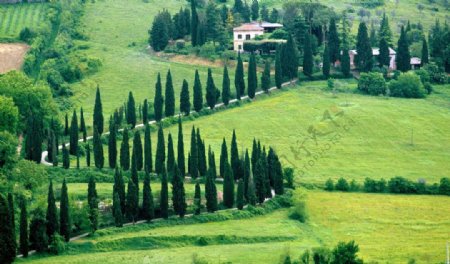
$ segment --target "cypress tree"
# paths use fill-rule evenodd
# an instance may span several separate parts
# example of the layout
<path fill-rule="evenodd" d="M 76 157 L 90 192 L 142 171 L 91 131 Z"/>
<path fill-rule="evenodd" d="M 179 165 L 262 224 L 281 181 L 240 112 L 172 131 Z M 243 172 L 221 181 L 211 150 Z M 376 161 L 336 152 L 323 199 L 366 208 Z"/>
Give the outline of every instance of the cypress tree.
<path fill-rule="evenodd" d="M 47 250 L 48 248 L 48 238 L 46 234 L 45 227 L 45 219 L 43 211 L 39 208 L 37 208 L 33 213 L 33 218 L 30 223 L 30 231 L 29 238 L 31 246 L 31 248 L 36 250 L 38 252 L 43 252 Z"/>
<path fill-rule="evenodd" d="M 148 123 L 147 122 L 145 126 L 144 143 L 144 166 L 145 172 L 146 172 L 150 173 L 153 169 L 152 159 L 152 155 L 151 136 L 150 127 Z"/>
<path fill-rule="evenodd" d="M 180 97 L 180 112 L 184 113 L 184 115 L 189 115 L 190 113 L 191 104 L 190 101 L 190 97 L 188 83 L 184 78 Z"/>
<path fill-rule="evenodd" d="M 244 160 L 244 181 L 243 179 L 244 187 L 244 196 L 247 201 L 248 199 L 248 190 L 249 180 L 251 173 L 250 160 L 248 152 L 248 149 L 246 149 Z"/>
<path fill-rule="evenodd" d="M 120 165 L 125 171 L 129 170 L 130 166 L 130 156 L 129 139 L 128 130 L 125 126 L 125 130 L 124 128 L 123 133 L 120 151 Z"/>
<path fill-rule="evenodd" d="M 172 78 L 170 70 L 169 70 L 167 74 L 165 88 L 165 116 L 168 117 L 175 115 L 175 98 L 173 85 Z"/>
<path fill-rule="evenodd" d="M 0 193 L 0 223 L 2 223 L 0 226 L 0 263 L 11 263 L 14 261 L 16 254 L 16 244 L 14 234 L 14 232 L 10 223 L 12 215 L 10 213 L 8 202 L 4 195 Z"/>
<path fill-rule="evenodd" d="M 102 134 L 104 130 L 104 119 L 102 109 L 102 105 L 100 91 L 99 86 L 97 86 L 96 96 L 95 101 L 93 119 L 93 125 L 94 129 L 96 127 L 98 131 L 99 134 Z"/>
<path fill-rule="evenodd" d="M 283 63 L 287 65 L 287 72 L 282 71 L 284 72 L 282 73 L 291 80 L 297 77 L 298 75 L 298 54 L 297 47 L 295 41 L 291 35 L 289 35 L 285 48 L 285 58 L 281 58 L 283 59 Z M 307 55 L 305 50 L 304 56 L 308 56 Z M 312 57 L 312 53 L 311 51 L 311 55 Z M 312 63 L 312 58 L 311 61 Z"/>
<path fill-rule="evenodd" d="M 241 178 L 238 182 L 237 192 L 236 203 L 238 209 L 241 210 L 243 209 L 245 203 L 244 196 L 244 182 Z"/>
<path fill-rule="evenodd" d="M 344 48 L 342 52 L 341 69 L 342 72 L 344 76 L 348 78 L 350 75 L 350 63 L 349 50 L 346 48 Z"/>
<path fill-rule="evenodd" d="M 207 163 L 206 156 L 205 151 L 206 151 L 205 147 L 204 142 L 201 138 L 200 131 L 198 127 L 197 129 L 197 133 L 196 134 L 197 138 L 197 142 L 198 162 L 198 166 L 199 176 L 203 176 L 206 175 L 207 170 L 206 161 Z"/>
<path fill-rule="evenodd" d="M 198 176 L 199 169 L 198 168 L 198 151 L 197 138 L 195 130 L 195 127 L 192 127 L 191 137 L 190 156 L 190 160 L 189 165 L 190 163 L 190 172 L 191 178 L 196 179 Z"/>
<path fill-rule="evenodd" d="M 162 87 L 160 73 L 158 73 L 157 80 L 155 87 L 154 109 L 155 120 L 158 122 L 161 121 L 163 113 L 163 109 L 164 99 L 162 95 Z"/>
<path fill-rule="evenodd" d="M 141 171 L 143 168 L 143 150 L 142 143 L 140 135 L 140 133 L 138 130 L 134 133 L 133 144 L 133 155 L 131 156 L 134 156 L 136 163 L 136 167 L 138 171 Z"/>
<path fill-rule="evenodd" d="M 122 227 L 123 225 L 123 214 L 121 209 L 120 202 L 119 194 L 115 191 L 113 193 L 113 210 L 114 222 L 116 227 Z"/>
<path fill-rule="evenodd" d="M 126 116 L 127 124 L 131 125 L 132 130 L 134 128 L 135 128 L 137 121 L 136 114 L 136 110 L 135 101 L 133 95 L 133 94 L 130 90 L 127 103 L 127 108 Z"/>
<path fill-rule="evenodd" d="M 199 21 L 197 12 L 196 7 L 196 0 L 192 0 L 191 3 L 191 36 L 192 46 L 196 46 L 199 45 L 198 36 L 198 25 Z"/>
<path fill-rule="evenodd" d="M 266 197 L 266 193 L 265 186 L 266 186 L 265 179 L 265 174 L 264 163 L 262 158 L 258 158 L 254 169 L 253 170 L 254 175 L 255 179 L 254 179 L 256 198 L 257 196 L 257 201 L 261 204 L 263 203 Z"/>
<path fill-rule="evenodd" d="M 219 169 L 220 175 L 223 179 L 224 175 L 225 164 L 228 163 L 228 152 L 226 142 L 224 137 L 223 140 L 221 147 L 220 164 L 219 163 L 220 168 Z"/>
<path fill-rule="evenodd" d="M 74 109 L 71 121 L 70 134 L 70 146 L 69 144 L 70 150 L 70 154 L 75 155 L 77 154 L 78 148 L 78 122 L 76 112 Z"/>
<path fill-rule="evenodd" d="M 265 62 L 265 66 L 264 71 L 261 78 L 261 87 L 264 92 L 268 93 L 268 92 L 270 88 L 271 81 L 270 78 L 270 74 L 271 66 L 269 60 L 266 60 Z"/>
<path fill-rule="evenodd" d="M 389 48 L 388 44 L 384 38 L 381 38 L 379 44 L 379 53 L 378 60 L 379 64 L 381 67 L 385 66 L 389 67 L 390 63 Z"/>
<path fill-rule="evenodd" d="M 425 36 L 423 39 L 421 55 L 421 64 L 422 66 L 428 64 L 429 62 L 429 55 L 428 46 Z"/>
<path fill-rule="evenodd" d="M 117 131 L 115 122 L 112 118 L 110 124 L 109 128 L 108 147 L 108 155 L 109 167 L 111 168 L 115 168 L 117 163 L 117 144 L 116 131 Z"/>
<path fill-rule="evenodd" d="M 226 162 L 224 168 L 224 172 L 223 193 L 223 198 L 224 206 L 228 208 L 232 208 L 234 204 L 234 180 L 233 173 L 228 162 Z"/>
<path fill-rule="evenodd" d="M 248 94 L 249 98 L 253 99 L 255 96 L 256 91 L 257 87 L 257 71 L 255 54 L 253 52 L 250 56 L 250 60 L 248 66 Z"/>
<path fill-rule="evenodd" d="M 215 159 L 214 151 L 213 153 L 211 150 L 211 146 L 209 146 L 208 153 L 208 162 L 209 168 L 211 168 L 213 175 L 214 179 L 216 178 L 217 174 Z"/>
<path fill-rule="evenodd" d="M 58 165 L 58 161 L 57 150 L 58 148 L 56 142 L 56 137 L 53 131 L 51 131 L 52 137 L 51 135 L 51 140 L 52 158 L 52 162 L 54 167 L 57 167 Z"/>
<path fill-rule="evenodd" d="M 151 188 L 150 175 L 151 174 L 147 173 L 145 175 L 143 187 L 143 196 L 142 211 L 144 219 L 148 221 L 150 221 L 155 218 L 154 213 L 154 204 L 152 190 Z"/>
<path fill-rule="evenodd" d="M 79 127 L 81 134 L 82 132 L 83 142 L 85 142 L 87 141 L 87 130 L 84 118 L 84 114 L 83 109 L 81 106 L 80 113 L 80 127 Z"/>
<path fill-rule="evenodd" d="M 303 71 L 306 76 L 311 77 L 313 73 L 313 55 L 311 43 L 311 35 L 306 33 L 304 46 L 303 63 Z"/>
<path fill-rule="evenodd" d="M 401 32 L 401 33 L 400 37 L 398 41 L 398 46 L 397 50 L 396 61 L 397 69 L 403 72 L 409 71 L 411 68 L 410 60 L 411 58 L 409 51 L 409 46 L 406 34 L 404 29 L 402 25 Z"/>
<path fill-rule="evenodd" d="M 267 157 L 267 170 L 268 176 L 270 183 L 270 187 L 274 187 L 274 184 L 276 176 L 275 169 L 274 171 L 275 165 L 275 152 L 272 147 L 269 147 L 269 149 Z"/>
<path fill-rule="evenodd" d="M 252 170 L 253 172 L 256 166 L 256 163 L 259 158 L 259 153 L 258 146 L 255 138 L 253 141 L 252 149 L 251 160 Z"/>
<path fill-rule="evenodd" d="M 63 143 L 62 151 L 63 159 L 63 168 L 65 169 L 69 169 L 70 165 L 70 162 L 69 151 L 66 147 L 65 143 Z"/>
<path fill-rule="evenodd" d="M 386 13 L 384 13 L 381 21 L 380 26 L 379 36 L 380 40 L 383 39 L 388 43 L 388 46 L 392 45 L 392 32 L 389 25 L 389 21 L 387 15 L 386 17 Z"/>
<path fill-rule="evenodd" d="M 94 136 L 93 141 L 94 147 L 93 145 L 94 151 L 94 159 L 96 168 L 100 168 L 99 169 L 103 168 L 104 164 L 104 159 L 102 142 L 101 141 L 100 134 L 97 128 L 95 126 L 94 128 Z"/>
<path fill-rule="evenodd" d="M 239 51 L 238 55 L 238 59 L 235 74 L 235 79 L 236 97 L 239 101 L 243 95 L 245 92 L 244 69 L 243 64 L 243 62 Z"/>
<path fill-rule="evenodd" d="M 90 156 L 91 150 L 90 152 L 90 147 L 89 142 L 86 146 L 86 163 L 87 167 L 90 167 Z"/>
<path fill-rule="evenodd" d="M 206 205 L 207 211 L 211 213 L 217 211 L 218 207 L 217 195 L 217 191 L 216 187 L 213 173 L 211 169 L 212 168 L 210 168 L 207 175 L 205 185 L 205 193 Z"/>
<path fill-rule="evenodd" d="M 22 254 L 24 258 L 28 257 L 29 246 L 28 235 L 28 217 L 25 198 L 24 197 L 21 201 L 21 205 L 20 224 L 20 247 L 19 245 L 20 250 L 19 250 L 21 254 Z"/>
<path fill-rule="evenodd" d="M 216 89 L 212 75 L 212 72 L 210 68 L 208 68 L 207 86 L 206 89 L 206 99 L 207 103 L 210 108 L 210 109 L 214 109 L 216 102 L 217 98 Z"/>
<path fill-rule="evenodd" d="M 282 166 L 277 155 L 275 155 L 273 170 L 274 178 L 274 188 L 275 194 L 280 195 L 284 194 L 283 177 Z"/>
<path fill-rule="evenodd" d="M 177 164 L 174 164 L 173 168 L 172 181 L 172 200 L 175 213 L 178 214 L 180 218 L 183 218 L 186 212 L 187 205 L 185 199 L 185 192 L 183 180 L 180 174 Z"/>
<path fill-rule="evenodd" d="M 197 182 L 195 186 L 194 203 L 194 215 L 199 215 L 201 212 L 201 193 L 200 184 Z"/>
<path fill-rule="evenodd" d="M 64 238 L 66 242 L 69 242 L 71 233 L 71 223 L 69 207 L 69 202 L 67 186 L 65 178 L 64 178 L 61 190 L 60 211 L 60 232 L 59 232 Z"/>
<path fill-rule="evenodd" d="M 248 183 L 247 194 L 248 197 L 247 200 L 250 205 L 255 206 L 257 202 L 256 190 L 255 185 L 254 179 L 252 174 L 250 174 Z"/>
<path fill-rule="evenodd" d="M 183 178 L 185 178 L 184 177 L 186 173 L 185 163 L 184 146 L 183 132 L 182 125 L 181 117 L 179 117 L 178 124 L 178 140 L 177 145 L 178 143 L 177 150 L 177 161 L 178 167 Z"/>
<path fill-rule="evenodd" d="M 48 238 L 52 238 L 55 233 L 59 231 L 59 225 L 58 220 L 56 203 L 54 194 L 52 181 L 50 179 L 50 182 L 48 192 L 47 202 L 46 223 L 46 233 L 48 237 Z"/>
<path fill-rule="evenodd" d="M 193 86 L 194 96 L 193 103 L 194 109 L 197 113 L 198 112 L 203 108 L 203 102 L 202 87 L 198 71 L 197 69 L 195 72 L 194 88 Z"/>
<path fill-rule="evenodd" d="M 330 75 L 330 51 L 328 45 L 329 44 L 325 44 L 325 47 L 323 57 L 323 66 L 322 71 L 324 76 L 328 79 Z"/>
<path fill-rule="evenodd" d="M 168 138 L 168 142 L 167 163 L 167 171 L 173 172 L 173 168 L 175 164 L 175 158 L 174 153 L 173 142 L 171 133 L 169 133 Z"/>
<path fill-rule="evenodd" d="M 113 193 L 115 192 L 118 194 L 120 203 L 120 209 L 122 214 L 125 214 L 126 210 L 126 201 L 125 184 L 123 180 L 122 174 L 121 170 L 117 167 L 116 166 L 114 177 Z"/>
<path fill-rule="evenodd" d="M 48 160 L 49 162 L 53 162 L 53 156 L 54 158 L 52 143 L 54 135 L 53 131 L 52 129 L 48 129 L 47 134 L 47 144 Z"/>
<path fill-rule="evenodd" d="M 157 146 L 155 160 L 155 171 L 158 175 L 159 174 L 163 173 L 165 166 L 165 143 L 163 129 L 161 125 L 160 124 L 158 131 Z"/>
<path fill-rule="evenodd" d="M 64 132 L 64 136 L 68 136 L 69 134 L 69 126 L 68 115 L 66 112 L 65 117 L 65 123 Z"/>
<path fill-rule="evenodd" d="M 25 159 L 33 161 L 40 164 L 41 159 L 42 149 L 43 135 L 44 137 L 43 128 L 43 121 L 40 115 L 29 115 L 26 130 L 27 131 L 25 141 Z"/>
<path fill-rule="evenodd" d="M 280 89 L 282 88 L 283 75 L 282 71 L 281 58 L 281 50 L 280 45 L 278 45 L 276 50 L 275 59 L 275 83 L 277 88 Z"/>
<path fill-rule="evenodd" d="M 222 92 L 222 101 L 226 107 L 229 103 L 230 97 L 230 80 L 227 67 L 225 64 L 223 72 Z"/>
<path fill-rule="evenodd" d="M 231 145 L 230 153 L 231 159 L 231 169 L 232 167 L 233 176 L 238 180 L 237 175 L 239 175 L 239 170 L 240 162 L 238 150 L 236 135 L 235 130 L 233 130 Z"/>
<path fill-rule="evenodd" d="M 8 201 L 9 219 L 10 220 L 9 222 L 11 233 L 12 231 L 11 237 L 13 238 L 14 244 L 14 253 L 15 255 L 17 246 L 16 239 L 16 235 L 15 216 L 15 209 L 13 195 L 12 193 L 8 193 L 7 197 Z"/>
<path fill-rule="evenodd" d="M 366 72 L 371 70 L 372 68 L 372 49 L 368 35 L 366 23 L 362 22 L 359 25 L 357 38 L 356 49 L 357 55 L 355 56 L 356 64 L 359 68 L 361 71 Z"/>
<path fill-rule="evenodd" d="M 160 202 L 160 209 L 161 217 L 167 219 L 168 217 L 168 183 L 167 174 L 165 168 L 163 168 L 161 182 Z"/>
<path fill-rule="evenodd" d="M 340 43 L 339 36 L 337 30 L 335 18 L 333 18 L 335 17 L 331 18 L 330 23 L 328 35 L 328 41 L 329 57 L 330 63 L 334 64 L 335 62 L 339 60 L 340 56 Z"/>
<path fill-rule="evenodd" d="M 148 100 L 146 99 L 145 98 L 142 109 L 142 114 L 143 124 L 148 124 L 148 119 L 149 115 L 148 110 Z"/>
<path fill-rule="evenodd" d="M 90 219 L 92 233 L 94 233 L 98 228 L 98 197 L 96 187 L 95 179 L 92 175 L 89 180 L 88 187 L 88 195 L 89 215 L 89 221 Z"/>
<path fill-rule="evenodd" d="M 265 148 L 264 146 L 261 156 L 261 157 L 263 164 L 263 169 L 264 185 L 265 185 L 264 187 L 266 198 L 270 198 L 272 197 L 271 188 L 271 184 L 269 176 L 268 166 L 268 162 Z"/>
<path fill-rule="evenodd" d="M 128 183 L 127 195 L 126 204 L 126 211 L 127 219 L 132 222 L 135 223 L 137 219 L 138 215 L 139 208 L 138 207 L 138 201 L 136 185 L 134 184 L 133 180 L 130 179 Z"/>

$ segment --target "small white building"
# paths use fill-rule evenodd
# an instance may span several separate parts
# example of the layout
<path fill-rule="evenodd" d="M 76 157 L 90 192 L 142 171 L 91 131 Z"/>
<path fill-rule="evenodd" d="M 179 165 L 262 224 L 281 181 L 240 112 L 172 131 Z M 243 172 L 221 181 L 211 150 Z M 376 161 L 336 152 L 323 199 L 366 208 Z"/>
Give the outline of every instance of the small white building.
<path fill-rule="evenodd" d="M 233 36 L 234 50 L 242 52 L 244 46 L 244 42 L 248 40 L 252 40 L 256 37 L 265 34 L 263 33 L 268 33 L 272 32 L 277 29 L 283 27 L 283 25 L 276 23 L 271 23 L 262 21 L 260 22 L 254 22 L 242 24 L 242 25 L 233 29 Z"/>
<path fill-rule="evenodd" d="M 396 61 L 395 63 L 396 57 L 396 51 L 391 48 L 389 48 L 389 54 L 390 60 L 389 69 L 391 70 L 395 70 L 396 68 Z M 355 68 L 356 66 L 354 62 L 355 58 L 356 54 L 357 56 L 357 51 L 355 50 L 350 50 L 349 53 L 350 60 L 350 64 L 351 68 Z M 379 48 L 372 48 L 372 54 L 375 58 L 379 56 L 380 55 L 380 51 Z"/>

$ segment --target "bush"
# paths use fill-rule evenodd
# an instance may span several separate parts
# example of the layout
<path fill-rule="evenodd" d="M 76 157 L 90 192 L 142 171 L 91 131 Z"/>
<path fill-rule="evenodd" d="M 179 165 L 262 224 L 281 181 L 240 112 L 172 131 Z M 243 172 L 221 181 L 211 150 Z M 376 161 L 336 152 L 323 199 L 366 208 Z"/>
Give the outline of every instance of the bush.
<path fill-rule="evenodd" d="M 341 176 L 337 182 L 335 188 L 336 190 L 344 192 L 348 192 L 350 189 L 348 182 L 343 178 Z"/>
<path fill-rule="evenodd" d="M 381 73 L 371 72 L 367 73 L 362 73 L 358 82 L 358 89 L 363 92 L 367 94 L 374 95 L 381 95 L 386 93 L 386 82 Z"/>
<path fill-rule="evenodd" d="M 325 190 L 329 191 L 333 191 L 334 189 L 334 183 L 332 179 L 330 178 L 326 181 L 325 186 Z"/>
<path fill-rule="evenodd" d="M 283 177 L 287 184 L 287 187 L 294 189 L 295 188 L 294 183 L 294 169 L 289 167 L 285 167 L 287 168 L 283 168 Z"/>
<path fill-rule="evenodd" d="M 400 75 L 397 80 L 393 80 L 389 82 L 389 88 L 391 96 L 395 97 L 414 98 L 424 98 L 426 93 L 423 85 L 421 81 L 419 76 L 411 72 L 407 72 Z"/>
<path fill-rule="evenodd" d="M 438 67 L 435 63 L 429 63 L 422 68 L 422 70 L 424 70 L 429 73 L 430 78 L 430 82 L 436 84 L 445 84 L 448 82 L 448 78 L 447 76 L 442 69 Z"/>
<path fill-rule="evenodd" d="M 303 223 L 306 222 L 307 218 L 308 218 L 307 214 L 306 205 L 306 194 L 302 191 L 296 198 L 294 202 L 294 206 L 291 209 L 289 214 L 289 218 L 299 221 Z"/>
<path fill-rule="evenodd" d="M 440 180 L 439 193 L 439 194 L 446 195 L 450 195 L 450 179 L 448 178 L 443 178 Z"/>
<path fill-rule="evenodd" d="M 29 43 L 37 36 L 37 33 L 30 29 L 31 28 L 26 27 L 20 31 L 19 35 L 19 39 L 22 41 Z"/>
<path fill-rule="evenodd" d="M 392 193 L 404 193 L 402 194 L 411 193 L 416 193 L 416 188 L 412 182 L 402 177 L 394 177 L 389 180 L 388 184 L 389 192 Z"/>
<path fill-rule="evenodd" d="M 270 35 L 269 39 L 282 39 L 287 40 L 289 36 L 289 33 L 286 31 L 282 29 L 277 29 Z"/>
<path fill-rule="evenodd" d="M 49 251 L 51 254 L 58 255 L 62 253 L 66 250 L 66 245 L 63 237 L 58 234 L 54 234 L 51 240 L 51 242 L 49 246 Z"/>

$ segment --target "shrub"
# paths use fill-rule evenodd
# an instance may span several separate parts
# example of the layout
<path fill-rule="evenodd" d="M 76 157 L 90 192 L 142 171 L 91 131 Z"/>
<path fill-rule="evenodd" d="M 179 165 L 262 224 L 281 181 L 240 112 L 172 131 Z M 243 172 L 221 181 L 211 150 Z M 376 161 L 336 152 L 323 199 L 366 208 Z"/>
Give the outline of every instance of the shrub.
<path fill-rule="evenodd" d="M 442 178 L 440 181 L 439 189 L 439 193 L 443 195 L 450 195 L 450 179 L 448 178 Z"/>
<path fill-rule="evenodd" d="M 416 193 L 416 188 L 412 182 L 402 177 L 393 177 L 395 178 L 391 178 L 388 183 L 389 192 L 394 193 Z"/>
<path fill-rule="evenodd" d="M 66 245 L 64 241 L 64 238 L 58 234 L 54 234 L 51 240 L 51 242 L 49 246 L 49 251 L 51 254 L 58 255 L 62 253 L 66 250 Z"/>
<path fill-rule="evenodd" d="M 287 187 L 294 189 L 294 169 L 289 167 L 287 167 L 283 169 L 283 177 L 287 184 Z"/>
<path fill-rule="evenodd" d="M 440 84 L 444 84 L 448 82 L 448 78 L 444 71 L 434 63 L 430 63 L 421 68 L 426 71 L 427 71 L 430 76 L 430 81 L 431 83 Z"/>
<path fill-rule="evenodd" d="M 31 43 L 32 39 L 36 37 L 37 36 L 36 32 L 35 32 L 31 29 L 27 27 L 26 27 L 20 31 L 19 35 L 19 39 L 22 41 L 29 43 Z"/>
<path fill-rule="evenodd" d="M 424 98 L 426 93 L 423 85 L 421 81 L 419 76 L 411 72 L 407 72 L 400 75 L 397 80 L 392 80 L 389 84 L 389 88 L 391 95 L 395 97 L 414 98 Z"/>
<path fill-rule="evenodd" d="M 386 82 L 381 73 L 371 72 L 367 73 L 362 73 L 358 82 L 358 89 L 363 92 L 372 95 L 376 95 L 385 94 L 386 92 Z"/>
<path fill-rule="evenodd" d="M 339 191 L 348 192 L 350 189 L 348 182 L 343 178 L 342 177 L 340 178 L 339 179 L 336 184 L 335 189 Z"/>
<path fill-rule="evenodd" d="M 307 214 L 306 205 L 306 194 L 302 192 L 301 192 L 295 200 L 294 202 L 294 206 L 290 209 L 289 218 L 299 221 L 303 223 L 306 222 L 307 218 L 308 218 Z"/>
<path fill-rule="evenodd" d="M 326 181 L 325 186 L 325 190 L 329 191 L 333 191 L 334 189 L 334 183 L 332 179 L 330 178 Z"/>
<path fill-rule="evenodd" d="M 277 29 L 270 35 L 269 39 L 282 39 L 287 40 L 289 36 L 289 33 L 286 31 L 282 29 Z"/>

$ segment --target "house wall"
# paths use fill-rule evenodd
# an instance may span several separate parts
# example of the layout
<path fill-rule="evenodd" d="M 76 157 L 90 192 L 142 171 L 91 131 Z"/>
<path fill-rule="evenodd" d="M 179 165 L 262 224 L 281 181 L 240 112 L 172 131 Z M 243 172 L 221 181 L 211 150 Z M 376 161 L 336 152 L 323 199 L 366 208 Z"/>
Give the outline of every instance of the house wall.
<path fill-rule="evenodd" d="M 263 30 L 259 30 L 257 31 L 235 31 L 233 32 L 234 48 L 235 51 L 243 51 L 243 44 L 245 40 L 251 40 L 258 36 L 265 34 Z"/>

